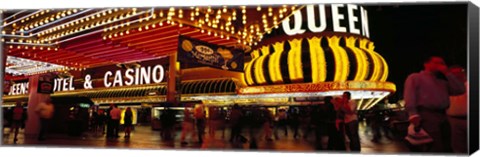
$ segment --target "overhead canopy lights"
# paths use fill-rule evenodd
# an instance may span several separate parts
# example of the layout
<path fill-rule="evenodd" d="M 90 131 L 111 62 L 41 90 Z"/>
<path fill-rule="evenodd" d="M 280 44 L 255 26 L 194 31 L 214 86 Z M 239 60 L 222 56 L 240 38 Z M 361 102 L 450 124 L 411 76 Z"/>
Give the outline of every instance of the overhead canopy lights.
<path fill-rule="evenodd" d="M 67 67 L 55 64 L 37 61 L 16 57 L 11 56 L 7 56 L 7 65 L 5 69 L 5 72 L 9 74 L 16 75 L 30 75 L 48 72 L 60 70 L 69 68 Z"/>

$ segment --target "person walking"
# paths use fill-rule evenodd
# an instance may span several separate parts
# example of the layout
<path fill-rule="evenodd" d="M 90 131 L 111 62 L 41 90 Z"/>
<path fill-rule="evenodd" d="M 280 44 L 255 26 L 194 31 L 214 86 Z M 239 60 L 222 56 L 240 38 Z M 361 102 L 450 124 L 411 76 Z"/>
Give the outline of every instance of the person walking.
<path fill-rule="evenodd" d="M 334 106 L 335 114 L 336 112 L 335 125 L 335 130 L 333 135 L 335 140 L 329 140 L 329 145 L 331 147 L 326 149 L 333 150 L 345 151 L 346 149 L 345 120 L 345 113 L 343 109 L 343 102 L 342 98 L 338 97 L 335 98 L 331 100 L 331 102 Z"/>
<path fill-rule="evenodd" d="M 110 112 L 111 121 L 112 133 L 111 137 L 113 138 L 117 138 L 121 136 L 118 135 L 119 131 L 119 126 L 121 115 L 121 111 L 116 104 L 114 104 L 112 110 Z"/>
<path fill-rule="evenodd" d="M 54 106 L 50 98 L 49 98 L 44 101 L 46 102 L 41 102 L 35 110 L 36 112 L 40 117 L 40 128 L 38 136 L 38 140 L 41 141 L 45 140 L 46 138 L 46 134 L 47 130 L 49 127 L 50 120 L 53 116 L 54 112 Z"/>
<path fill-rule="evenodd" d="M 193 117 L 192 116 L 191 112 L 189 108 L 185 107 L 184 111 L 184 115 L 182 125 L 181 142 L 182 146 L 183 145 L 189 144 L 185 141 L 185 139 L 188 133 L 190 136 L 190 138 L 193 138 L 194 130 L 194 124 L 195 122 Z"/>
<path fill-rule="evenodd" d="M 276 123 L 276 125 L 274 131 L 274 135 L 277 140 L 279 139 L 278 132 L 279 129 L 283 129 L 284 130 L 284 134 L 287 138 L 288 136 L 288 131 L 287 124 L 288 126 L 287 118 L 287 114 L 286 110 L 282 108 L 283 109 L 279 109 L 275 119 Z"/>
<path fill-rule="evenodd" d="M 447 111 L 448 119 L 451 126 L 451 143 L 452 149 L 454 153 L 468 153 L 467 146 L 468 143 L 467 138 L 468 140 L 467 130 L 468 130 L 467 126 L 467 122 L 468 90 L 468 84 L 466 75 L 464 67 L 459 66 L 451 66 L 449 69 L 452 74 L 455 75 L 458 80 L 464 83 L 466 90 L 464 94 L 456 96 L 450 96 L 450 106 Z"/>
<path fill-rule="evenodd" d="M 339 134 L 339 130 L 336 129 L 335 124 L 336 117 L 337 113 L 334 105 L 332 102 L 333 97 L 328 96 L 324 98 L 324 103 L 317 106 L 311 115 L 315 124 L 316 149 L 317 150 L 326 150 L 324 149 L 332 150 L 336 150 L 339 146 L 335 143 L 341 143 L 341 145 L 345 146 L 345 142 L 338 142 L 343 141 L 340 137 L 340 135 L 337 136 L 336 134 Z M 324 140 L 328 140 L 326 149 L 323 144 Z M 344 136 L 342 131 L 341 136 Z"/>
<path fill-rule="evenodd" d="M 351 93 L 349 92 L 344 92 L 342 98 L 343 111 L 345 114 L 345 132 L 350 141 L 349 148 L 350 146 L 350 151 L 360 152 L 361 151 L 360 138 L 358 133 L 359 127 L 357 112 L 357 104 L 352 100 L 351 99 Z"/>
<path fill-rule="evenodd" d="M 105 118 L 107 127 L 106 128 L 106 137 L 108 138 L 112 138 L 113 136 L 113 124 L 111 116 L 111 111 L 113 110 L 114 106 L 112 103 L 106 111 L 106 116 Z"/>
<path fill-rule="evenodd" d="M 130 138 L 130 135 L 133 123 L 133 113 L 130 107 L 127 107 L 126 111 L 125 109 L 124 119 L 125 135 L 124 137 L 126 138 Z"/>
<path fill-rule="evenodd" d="M 105 134 L 105 126 L 106 116 L 103 110 L 98 110 L 97 115 L 98 113 L 97 118 L 97 125 L 98 125 L 96 129 L 97 129 L 96 133 L 98 131 L 99 133 L 100 131 L 101 135 Z"/>
<path fill-rule="evenodd" d="M 18 140 L 17 137 L 21 126 L 22 126 L 24 119 L 25 121 L 24 117 L 25 111 L 24 113 L 23 107 L 20 101 L 17 101 L 16 106 L 13 110 L 12 120 L 11 127 L 14 132 L 14 143 L 15 145 Z"/>
<path fill-rule="evenodd" d="M 205 130 L 206 120 L 204 106 L 200 104 L 194 110 L 194 115 L 196 123 L 198 139 L 198 141 L 201 145 L 203 142 L 203 138 Z"/>
<path fill-rule="evenodd" d="M 231 131 L 230 142 L 235 142 L 241 138 L 240 135 L 242 126 L 241 119 L 243 116 L 243 114 L 238 104 L 234 104 L 229 117 L 229 122 L 231 127 Z"/>
<path fill-rule="evenodd" d="M 448 70 L 443 58 L 436 56 L 432 56 L 425 60 L 423 65 L 424 67 L 423 71 L 409 75 L 405 82 L 404 96 L 406 109 L 409 113 L 409 122 L 416 128 L 422 128 L 430 135 L 433 140 L 433 143 L 427 152 L 449 152 L 451 146 L 449 142 L 450 135 L 448 130 L 450 130 L 448 121 L 446 111 L 450 104 L 449 96 L 455 96 L 465 93 L 465 86 L 462 81 L 459 80 Z"/>

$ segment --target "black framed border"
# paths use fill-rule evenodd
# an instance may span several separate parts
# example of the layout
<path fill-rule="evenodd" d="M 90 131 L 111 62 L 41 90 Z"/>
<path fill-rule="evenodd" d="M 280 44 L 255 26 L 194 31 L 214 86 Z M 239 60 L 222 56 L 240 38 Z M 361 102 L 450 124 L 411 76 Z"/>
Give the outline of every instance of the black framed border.
<path fill-rule="evenodd" d="M 468 74 L 469 84 L 469 108 L 468 121 L 469 125 L 468 126 L 469 130 L 468 135 L 469 141 L 469 148 L 468 150 L 469 154 L 473 154 L 474 152 L 478 151 L 479 147 L 479 85 L 479 43 L 479 9 L 476 5 L 469 1 L 468 8 L 468 25 L 467 23 L 468 31 L 467 29 L 468 41 L 467 45 L 468 51 L 468 61 L 467 61 L 469 68 Z"/>

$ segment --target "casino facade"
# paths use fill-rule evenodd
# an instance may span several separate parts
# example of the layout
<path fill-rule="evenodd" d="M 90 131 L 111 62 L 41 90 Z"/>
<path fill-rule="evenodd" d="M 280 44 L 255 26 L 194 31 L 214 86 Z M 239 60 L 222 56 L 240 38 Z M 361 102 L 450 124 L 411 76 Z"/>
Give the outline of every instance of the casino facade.
<path fill-rule="evenodd" d="M 380 54 L 389 52 L 376 52 L 374 42 L 370 40 L 368 25 L 368 12 L 362 6 L 334 4 L 332 5 L 301 5 L 216 7 L 212 6 L 195 7 L 72 9 L 9 10 L 3 13 L 0 18 L 4 25 L 2 32 L 3 53 L 5 57 L 5 69 L 2 107 L 10 107 L 18 101 L 26 102 L 28 110 L 48 97 L 62 105 L 57 106 L 61 111 L 69 112 L 70 107 L 80 104 L 88 111 L 107 108 L 109 104 L 118 104 L 121 108 L 134 107 L 138 121 L 145 117 L 155 119 L 166 106 L 179 109 L 197 104 L 203 104 L 207 106 L 227 108 L 234 104 L 247 105 L 264 105 L 272 108 L 320 104 L 325 96 L 340 96 L 344 91 L 352 92 L 352 98 L 357 101 L 359 110 L 367 110 L 397 90 L 394 83 L 388 82 L 388 62 Z M 38 121 L 33 118 L 26 124 L 31 126 L 26 132 L 35 132 Z M 28 112 L 35 117 L 35 112 Z"/>

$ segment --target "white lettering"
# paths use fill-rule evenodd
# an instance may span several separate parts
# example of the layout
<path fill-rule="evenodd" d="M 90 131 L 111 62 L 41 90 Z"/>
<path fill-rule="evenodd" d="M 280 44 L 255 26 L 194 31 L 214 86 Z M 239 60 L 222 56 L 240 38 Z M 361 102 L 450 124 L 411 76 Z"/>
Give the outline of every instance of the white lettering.
<path fill-rule="evenodd" d="M 111 74 L 113 73 L 109 71 L 105 73 L 104 80 L 104 85 L 105 87 L 109 87 L 112 85 L 109 81 L 108 83 L 109 79 L 109 76 L 113 75 Z"/>
<path fill-rule="evenodd" d="M 369 31 L 368 18 L 367 11 L 362 7 L 360 7 L 361 16 L 362 26 L 362 35 L 368 37 L 369 37 Z"/>
<path fill-rule="evenodd" d="M 125 73 L 126 76 L 129 81 L 127 81 L 126 80 L 125 85 L 129 86 L 133 84 L 134 79 L 132 75 L 130 74 L 134 72 L 134 70 L 132 69 L 127 69 Z"/>
<path fill-rule="evenodd" d="M 317 5 L 319 6 L 319 10 L 320 16 L 319 15 L 320 26 L 318 27 L 316 26 L 315 21 L 316 21 L 315 18 L 314 5 L 308 5 L 307 8 L 308 27 L 312 32 L 323 32 L 326 28 L 327 27 L 325 11 L 325 6 L 323 5 Z"/>
<path fill-rule="evenodd" d="M 58 79 L 56 79 L 52 82 L 54 82 L 54 89 L 53 87 L 54 91 L 58 91 L 57 87 L 58 89 Z"/>
<path fill-rule="evenodd" d="M 75 90 L 75 88 L 73 86 L 73 77 L 70 77 L 69 83 L 70 87 L 69 85 L 69 90 Z"/>
<path fill-rule="evenodd" d="M 357 5 L 347 4 L 348 13 L 349 23 L 349 31 L 352 33 L 356 34 L 360 34 L 360 30 L 356 28 L 355 27 L 355 22 L 358 22 L 358 16 L 357 18 L 354 14 L 354 10 L 358 10 L 358 6 Z"/>
<path fill-rule="evenodd" d="M 159 65 L 156 65 L 153 69 L 153 81 L 154 83 L 158 83 L 162 82 L 162 81 L 164 77 L 164 70 L 163 66 Z M 158 79 L 157 77 L 158 75 Z"/>
<path fill-rule="evenodd" d="M 135 71 L 135 84 L 137 85 L 139 82 L 139 68 L 136 68 Z"/>
<path fill-rule="evenodd" d="M 117 70 L 115 74 L 113 85 L 115 87 L 117 83 L 118 85 L 119 86 L 123 86 L 121 72 L 121 70 Z"/>
<path fill-rule="evenodd" d="M 67 89 L 68 83 L 67 85 L 67 80 L 65 79 L 61 79 L 61 80 L 63 83 L 62 88 L 63 86 L 62 91 L 66 91 Z"/>
<path fill-rule="evenodd" d="M 19 95 L 28 94 L 28 81 L 27 83 L 23 83 L 13 84 L 10 88 L 10 93 L 9 91 L 8 95 Z"/>
<path fill-rule="evenodd" d="M 151 68 L 149 65 L 149 68 L 148 66 L 146 70 L 145 67 L 142 67 L 141 70 L 141 77 L 142 79 L 140 80 L 140 84 L 150 84 L 151 72 L 150 74 L 151 70 Z"/>
<path fill-rule="evenodd" d="M 305 32 L 305 30 L 301 28 L 302 22 L 302 15 L 300 11 L 301 10 L 298 10 L 294 12 L 294 29 L 290 28 L 290 23 L 289 25 L 290 19 L 288 18 L 286 18 L 282 23 L 283 28 L 286 34 L 289 35 L 301 34 Z"/>
<path fill-rule="evenodd" d="M 331 7 L 332 13 L 333 27 L 333 31 L 336 32 L 347 32 L 347 29 L 344 27 L 340 26 L 340 20 L 343 20 L 345 15 L 339 14 L 338 9 L 339 11 L 339 7 L 343 7 L 345 5 L 341 4 L 332 4 Z"/>

